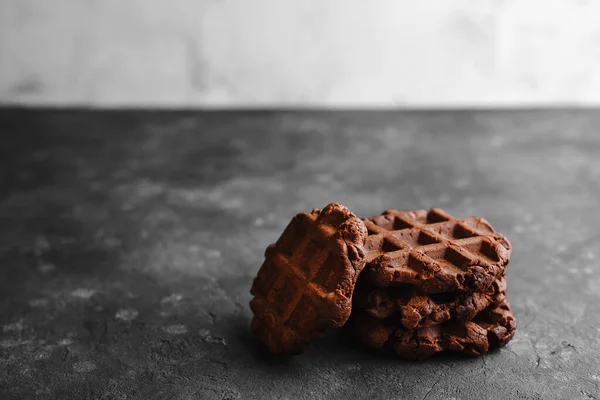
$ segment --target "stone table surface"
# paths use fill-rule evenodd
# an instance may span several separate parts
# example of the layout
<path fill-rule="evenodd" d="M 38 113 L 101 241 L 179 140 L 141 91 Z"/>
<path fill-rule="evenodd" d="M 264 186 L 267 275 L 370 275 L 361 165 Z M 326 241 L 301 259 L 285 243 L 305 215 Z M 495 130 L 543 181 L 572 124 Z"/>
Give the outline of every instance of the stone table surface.
<path fill-rule="evenodd" d="M 600 110 L 393 112 L 238 112 L 64 111 L 3 109 L 0 116 L 0 398 L 145 399 L 449 399 L 598 399 L 600 392 Z M 294 214 L 339 200 L 360 216 L 373 216 L 388 208 L 410 209 L 438 206 L 457 216 L 481 215 L 512 240 L 514 251 L 508 271 L 508 295 L 519 325 L 514 340 L 504 348 L 477 359 L 443 356 L 420 362 L 403 362 L 368 350 L 336 331 L 311 345 L 303 355 L 285 359 L 271 358 L 250 332 L 249 285 L 261 263 L 265 247 L 275 240 Z"/>

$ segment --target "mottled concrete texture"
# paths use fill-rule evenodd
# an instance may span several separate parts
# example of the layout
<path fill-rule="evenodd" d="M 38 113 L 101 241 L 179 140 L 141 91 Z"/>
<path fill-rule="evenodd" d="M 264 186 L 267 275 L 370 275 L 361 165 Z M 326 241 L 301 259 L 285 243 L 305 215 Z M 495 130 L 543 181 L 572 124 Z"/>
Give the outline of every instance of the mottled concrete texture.
<path fill-rule="evenodd" d="M 0 111 L 0 398 L 205 399 L 595 399 L 600 398 L 600 211 L 600 111 L 347 113 L 313 112 L 201 113 L 25 111 Z M 389 207 L 406 208 L 441 206 L 456 216 L 483 215 L 512 240 L 514 251 L 508 274 L 508 295 L 519 323 L 518 333 L 507 347 L 481 358 L 438 357 L 422 363 L 397 361 L 370 351 L 335 331 L 293 359 L 271 359 L 249 331 L 249 286 L 261 262 L 264 248 L 277 237 L 293 214 L 332 202 L 342 201 L 359 215 L 374 215 Z"/>
<path fill-rule="evenodd" d="M 591 0 L 436 0 L 420 1 L 398 0 L 314 0 L 292 1 L 268 0 L 126 0 L 0 0 L 0 102 L 26 104 L 205 106 L 215 107 L 244 106 L 409 106 L 413 107 L 545 104 L 600 104 L 600 2 Z"/>

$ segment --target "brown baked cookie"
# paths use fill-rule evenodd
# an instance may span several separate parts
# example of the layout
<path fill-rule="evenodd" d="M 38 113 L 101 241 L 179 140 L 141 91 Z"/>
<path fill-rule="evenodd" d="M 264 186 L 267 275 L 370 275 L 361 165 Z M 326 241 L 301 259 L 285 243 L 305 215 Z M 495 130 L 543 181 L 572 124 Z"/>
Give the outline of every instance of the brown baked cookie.
<path fill-rule="evenodd" d="M 428 212 L 424 210 L 406 211 L 387 210 L 380 216 L 363 220 L 369 232 L 369 236 L 365 247 L 368 271 L 373 282 L 378 286 L 384 287 L 406 283 L 418 286 L 423 291 L 429 293 L 464 291 L 482 291 L 489 287 L 504 272 L 511 253 L 511 245 L 506 238 L 494 230 L 488 222 L 483 219 L 473 217 L 457 219 L 439 209 L 434 208 Z"/>
<path fill-rule="evenodd" d="M 362 221 L 341 204 L 333 202 L 322 210 L 314 209 L 311 214 L 301 213 L 294 217 L 276 243 L 266 249 L 264 262 L 254 280 L 251 291 L 255 298 L 249 303 L 254 315 L 251 326 L 253 333 L 275 354 L 299 354 L 306 344 L 325 330 L 342 326 L 350 316 L 353 291 L 358 275 L 364 267 L 364 253 L 363 248 L 367 235 L 367 231 Z"/>
<path fill-rule="evenodd" d="M 421 328 L 439 324 L 452 319 L 471 320 L 481 311 L 493 305 L 497 305 L 504 301 L 506 294 L 506 278 L 502 276 L 483 292 L 433 293 L 429 294 L 412 285 L 404 285 L 385 288 L 370 287 L 357 289 L 355 295 L 355 306 L 376 318 L 383 319 L 393 316 L 407 329 Z"/>
<path fill-rule="evenodd" d="M 387 352 L 395 353 L 401 358 L 406 359 L 423 360 L 437 353 L 446 351 L 468 356 L 477 356 L 488 352 L 489 350 L 503 346 L 511 340 L 516 330 L 516 321 L 506 300 L 499 305 L 480 312 L 472 321 L 454 320 L 441 324 L 415 330 L 409 330 L 389 318 L 383 321 L 375 318 L 365 312 L 360 311 L 353 315 L 353 321 L 357 337 L 368 346 Z"/>

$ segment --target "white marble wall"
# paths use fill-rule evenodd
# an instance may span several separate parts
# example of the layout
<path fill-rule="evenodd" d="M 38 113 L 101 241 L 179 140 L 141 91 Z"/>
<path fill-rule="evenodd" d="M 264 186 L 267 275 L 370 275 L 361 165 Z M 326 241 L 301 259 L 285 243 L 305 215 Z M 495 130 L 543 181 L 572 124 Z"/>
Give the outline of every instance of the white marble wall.
<path fill-rule="evenodd" d="M 408 1 L 388 0 L 302 0 L 0 0 L 0 103 L 126 106 L 368 106 L 394 107 L 600 104 L 600 0 L 453 0 Z"/>

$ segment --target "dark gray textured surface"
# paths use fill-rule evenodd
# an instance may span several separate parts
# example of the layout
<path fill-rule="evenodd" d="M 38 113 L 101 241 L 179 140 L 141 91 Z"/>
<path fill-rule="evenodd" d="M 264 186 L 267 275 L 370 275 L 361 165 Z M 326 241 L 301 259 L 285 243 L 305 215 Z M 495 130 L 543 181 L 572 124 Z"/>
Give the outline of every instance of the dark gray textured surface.
<path fill-rule="evenodd" d="M 0 335 L 0 398 L 315 399 L 344 398 L 494 399 L 503 398 L 600 398 L 600 111 L 343 113 L 279 112 L 241 113 L 42 112 L 0 111 Z M 361 217 L 377 214 L 386 209 L 440 206 L 456 216 L 481 215 L 512 240 L 514 251 L 508 274 L 508 296 L 520 325 L 513 341 L 500 351 L 475 359 L 440 357 L 421 363 L 397 361 L 369 351 L 334 332 L 310 347 L 304 355 L 284 360 L 271 359 L 249 332 L 249 287 L 267 245 L 276 239 L 293 214 L 326 205 L 329 201 L 342 201 Z"/>

